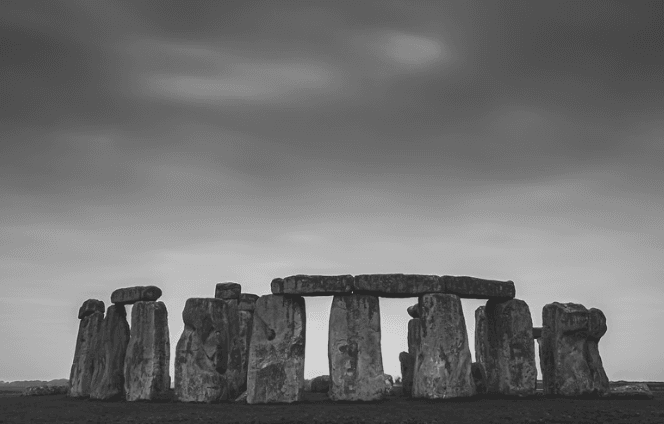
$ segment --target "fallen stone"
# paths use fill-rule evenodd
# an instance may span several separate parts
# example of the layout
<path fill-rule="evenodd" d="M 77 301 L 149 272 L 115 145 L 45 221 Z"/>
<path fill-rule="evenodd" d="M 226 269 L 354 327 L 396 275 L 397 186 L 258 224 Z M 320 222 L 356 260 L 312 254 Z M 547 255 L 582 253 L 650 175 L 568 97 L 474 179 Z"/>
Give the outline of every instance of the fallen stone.
<path fill-rule="evenodd" d="M 190 298 L 186 302 L 182 315 L 185 328 L 176 346 L 175 359 L 175 398 L 183 402 L 204 402 L 209 403 L 235 400 L 241 393 L 240 389 L 241 363 L 239 332 L 239 318 L 237 303 L 214 298 Z"/>
<path fill-rule="evenodd" d="M 402 386 L 403 394 L 408 397 L 412 397 L 412 392 L 413 378 L 415 362 L 415 356 L 409 353 L 405 352 L 401 352 L 399 356 L 400 364 L 401 368 L 402 382 Z"/>
<path fill-rule="evenodd" d="M 90 388 L 90 398 L 100 400 L 119 400 L 124 399 L 124 363 L 126 351 L 130 336 L 130 329 L 126 317 L 126 311 L 123 304 L 115 304 L 108 307 L 97 337 L 94 338 L 95 344 L 93 351 L 93 373 Z"/>
<path fill-rule="evenodd" d="M 235 402 L 238 403 L 246 403 L 247 397 L 247 392 L 245 391 L 239 396 L 235 399 Z"/>
<path fill-rule="evenodd" d="M 439 278 L 444 282 L 445 288 L 445 293 L 454 294 L 462 298 L 483 299 L 490 299 L 503 300 L 510 299 L 515 297 L 515 287 L 513 281 L 502 281 L 488 280 L 466 276 L 448 276 L 446 275 Z"/>
<path fill-rule="evenodd" d="M 542 371 L 544 395 L 573 396 L 604 396 L 608 394 L 610 389 L 609 383 L 603 368 L 597 347 L 597 343 L 606 330 L 606 322 L 603 314 L 598 310 L 592 313 L 582 305 L 571 303 L 564 304 L 556 302 L 544 306 L 542 314 L 543 318 L 542 335 L 540 339 L 540 359 Z"/>
<path fill-rule="evenodd" d="M 485 367 L 488 393 L 510 396 L 533 396 L 536 391 L 537 374 L 534 342 L 532 336 L 532 319 L 528 305 L 523 300 L 513 299 L 504 302 L 489 300 L 486 305 L 485 312 L 487 323 L 487 345 Z"/>
<path fill-rule="evenodd" d="M 611 387 L 610 392 L 610 398 L 631 399 L 653 399 L 654 395 L 646 383 L 631 383 L 623 385 Z"/>
<path fill-rule="evenodd" d="M 247 404 L 268 403 L 289 403 L 302 400 L 303 396 L 305 347 L 306 339 L 306 318 L 304 298 L 296 296 L 264 295 L 257 300 L 254 312 L 247 381 Z"/>
<path fill-rule="evenodd" d="M 488 352 L 488 336 L 487 319 L 485 311 L 485 306 L 479 306 L 475 312 L 475 357 L 477 362 L 485 365 Z"/>
<path fill-rule="evenodd" d="M 328 393 L 330 388 L 331 381 L 329 375 L 323 375 L 315 377 L 311 381 L 311 385 L 310 392 L 319 393 Z"/>
<path fill-rule="evenodd" d="M 417 349 L 413 386 L 413 397 L 420 398 L 438 399 L 473 396 L 476 392 L 471 372 L 471 356 L 469 348 L 465 323 L 460 298 L 455 295 L 439 293 L 422 295 L 419 300 L 420 316 L 420 343 Z"/>
<path fill-rule="evenodd" d="M 79 310 L 78 314 L 78 318 L 81 319 L 96 312 L 100 312 L 104 315 L 105 307 L 104 302 L 96 299 L 87 299 L 82 305 Z"/>
<path fill-rule="evenodd" d="M 369 294 L 382 297 L 400 298 L 417 297 L 423 294 L 437 292 L 445 292 L 445 287 L 443 282 L 435 275 L 393 274 L 367 274 L 355 276 L 353 293 L 364 294 Z"/>
<path fill-rule="evenodd" d="M 70 389 L 69 394 L 70 397 L 88 397 L 90 394 L 90 389 L 95 363 L 94 359 L 96 346 L 96 339 L 100 332 L 102 323 L 104 319 L 104 310 L 85 315 L 80 321 L 73 362 L 71 369 L 69 384 Z"/>
<path fill-rule="evenodd" d="M 68 394 L 68 386 L 64 385 L 62 386 L 31 386 L 24 389 L 21 395 L 24 396 L 38 396 L 53 395 Z"/>
<path fill-rule="evenodd" d="M 475 386 L 477 394 L 485 394 L 488 392 L 487 387 L 487 377 L 486 373 L 485 364 L 477 362 L 473 362 L 471 365 L 471 372 Z"/>
<path fill-rule="evenodd" d="M 542 335 L 542 327 L 533 327 L 533 339 L 539 339 Z"/>
<path fill-rule="evenodd" d="M 247 378 L 249 359 L 249 353 L 253 323 L 253 313 L 245 310 L 238 310 L 239 328 L 239 332 L 238 336 L 240 355 L 240 374 L 239 379 L 240 383 L 239 390 L 246 392 L 247 384 Z"/>
<path fill-rule="evenodd" d="M 134 304 L 132 309 L 130 337 L 126 352 L 124 367 L 124 379 L 125 397 L 126 401 L 149 400 L 159 400 L 167 398 L 170 387 L 170 346 L 167 309 L 163 302 L 147 301 L 139 301 Z"/>
<path fill-rule="evenodd" d="M 237 283 L 231 282 L 224 282 L 222 283 L 217 283 L 215 289 L 215 298 L 227 300 L 235 299 L 239 299 L 241 292 L 241 285 Z"/>
<path fill-rule="evenodd" d="M 273 294 L 287 294 L 305 296 L 320 296 L 350 293 L 353 287 L 353 275 L 347 275 L 327 276 L 321 275 L 296 275 L 283 278 L 277 278 L 271 281 L 271 290 Z"/>
<path fill-rule="evenodd" d="M 407 311 L 409 315 L 413 318 L 419 318 L 419 310 L 418 303 L 407 308 Z"/>
<path fill-rule="evenodd" d="M 331 384 L 329 395 L 331 400 L 358 401 L 369 401 L 382 399 L 385 388 L 381 349 L 381 333 L 379 300 L 377 296 L 352 294 L 353 295 L 337 295 L 333 298 L 329 321 L 328 354 L 330 369 Z"/>
<path fill-rule="evenodd" d="M 239 310 L 243 311 L 254 312 L 255 304 L 259 296 L 254 294 L 245 293 L 241 293 L 239 299 Z"/>
<path fill-rule="evenodd" d="M 114 291 L 111 296 L 111 302 L 115 304 L 123 304 L 121 305 L 132 304 L 141 301 L 155 301 L 161 297 L 162 293 L 161 289 L 155 286 L 134 286 L 136 287 L 121 288 Z"/>

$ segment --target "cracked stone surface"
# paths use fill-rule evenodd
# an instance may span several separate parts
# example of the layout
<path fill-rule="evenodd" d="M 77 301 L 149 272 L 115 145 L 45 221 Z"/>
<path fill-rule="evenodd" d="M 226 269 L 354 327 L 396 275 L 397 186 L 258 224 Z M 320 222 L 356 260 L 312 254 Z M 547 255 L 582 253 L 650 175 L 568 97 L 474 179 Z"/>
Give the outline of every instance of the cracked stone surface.
<path fill-rule="evenodd" d="M 100 331 L 104 316 L 103 302 L 97 301 L 101 303 L 102 307 L 101 311 L 96 310 L 88 314 L 84 314 L 80 321 L 73 362 L 70 375 L 69 388 L 69 397 L 88 397 L 90 393 L 91 382 L 94 371 L 94 352 L 96 340 Z M 89 301 L 85 302 L 81 309 L 85 309 Z M 96 309 L 98 304 L 93 307 Z M 79 311 L 79 317 L 82 315 Z"/>
<path fill-rule="evenodd" d="M 106 314 L 94 343 L 93 364 L 94 369 L 90 389 L 90 398 L 100 400 L 119 400 L 124 398 L 124 362 L 130 335 L 129 325 L 126 318 L 126 311 L 123 304 L 115 304 L 108 307 Z"/>

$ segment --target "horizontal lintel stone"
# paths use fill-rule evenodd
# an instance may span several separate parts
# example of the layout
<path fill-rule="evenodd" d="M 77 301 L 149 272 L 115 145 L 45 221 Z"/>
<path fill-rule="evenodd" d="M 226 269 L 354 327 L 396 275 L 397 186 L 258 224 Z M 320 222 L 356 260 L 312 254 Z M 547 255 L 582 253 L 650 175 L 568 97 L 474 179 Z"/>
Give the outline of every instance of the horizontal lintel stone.
<path fill-rule="evenodd" d="M 114 291 L 111 296 L 111 302 L 115 304 L 133 304 L 139 301 L 155 301 L 161 297 L 162 293 L 161 289 L 155 286 L 135 286 L 133 287 L 121 288 Z"/>
<path fill-rule="evenodd" d="M 445 288 L 444 283 L 438 276 L 434 275 L 402 274 L 365 274 L 355 276 L 354 283 L 354 293 L 371 294 L 383 297 L 401 298 L 414 297 L 429 293 L 445 293 Z"/>
<path fill-rule="evenodd" d="M 289 277 L 273 279 L 271 283 L 271 290 L 273 294 L 287 294 L 305 296 L 320 296 L 340 294 L 350 294 L 353 288 L 353 275 L 347 275 L 326 276 L 322 275 L 294 275 Z"/>
<path fill-rule="evenodd" d="M 461 298 L 484 299 L 513 299 L 516 293 L 513 281 L 502 281 L 488 280 L 466 276 L 445 276 L 439 277 L 445 286 L 445 293 L 454 294 Z"/>

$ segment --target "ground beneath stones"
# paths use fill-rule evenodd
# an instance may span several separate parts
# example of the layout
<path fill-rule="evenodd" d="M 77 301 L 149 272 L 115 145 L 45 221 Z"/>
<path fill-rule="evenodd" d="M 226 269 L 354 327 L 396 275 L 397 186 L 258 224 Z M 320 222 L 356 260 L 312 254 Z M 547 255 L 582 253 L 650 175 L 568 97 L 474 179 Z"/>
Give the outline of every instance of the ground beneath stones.
<path fill-rule="evenodd" d="M 122 402 L 107 402 L 71 399 L 63 395 L 24 397 L 9 393 L 0 393 L 0 423 L 168 423 L 185 422 L 208 423 L 479 423 L 500 424 L 515 423 L 519 424 L 552 423 L 664 423 L 664 392 L 655 392 L 654 400 L 586 400 L 552 399 L 539 396 L 531 399 L 512 400 L 504 399 L 477 399 L 462 401 L 425 401 L 394 397 L 376 403 L 333 403 L 327 399 L 325 394 L 307 393 L 304 402 L 288 405 L 203 404 Z"/>

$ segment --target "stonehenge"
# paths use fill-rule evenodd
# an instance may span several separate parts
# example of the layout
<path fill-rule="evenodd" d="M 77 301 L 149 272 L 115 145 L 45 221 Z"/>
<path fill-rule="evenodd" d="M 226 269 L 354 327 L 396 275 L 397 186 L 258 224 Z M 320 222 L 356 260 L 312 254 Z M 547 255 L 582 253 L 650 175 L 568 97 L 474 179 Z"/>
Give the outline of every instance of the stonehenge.
<path fill-rule="evenodd" d="M 249 404 L 290 403 L 303 400 L 306 335 L 305 296 L 332 296 L 328 332 L 328 376 L 321 388 L 332 401 L 378 401 L 388 395 L 391 377 L 384 373 L 381 346 L 380 298 L 414 298 L 418 302 L 407 308 L 407 351 L 399 354 L 404 396 L 431 399 L 468 398 L 476 395 L 529 396 L 535 394 L 537 377 L 535 347 L 537 340 L 545 395 L 559 396 L 605 396 L 611 393 L 597 343 L 608 329 L 603 311 L 577 304 L 552 302 L 542 309 L 542 327 L 534 327 L 530 311 L 525 301 L 516 298 L 515 283 L 462 276 L 403 274 L 319 275 L 300 274 L 271 280 L 269 295 L 242 293 L 242 286 L 234 282 L 216 283 L 214 297 L 187 299 L 182 314 L 184 329 L 175 348 L 173 390 L 170 373 L 170 338 L 166 305 L 158 300 L 163 293 L 156 285 L 120 288 L 111 293 L 111 304 L 106 310 L 103 300 L 87 299 L 78 310 L 79 325 L 69 383 L 69 397 L 103 400 L 151 401 L 171 398 L 183 402 L 232 402 L 241 399 Z M 475 363 L 472 359 L 461 299 L 482 299 L 487 302 L 475 311 Z M 131 327 L 127 320 L 126 305 L 132 305 Z"/>

